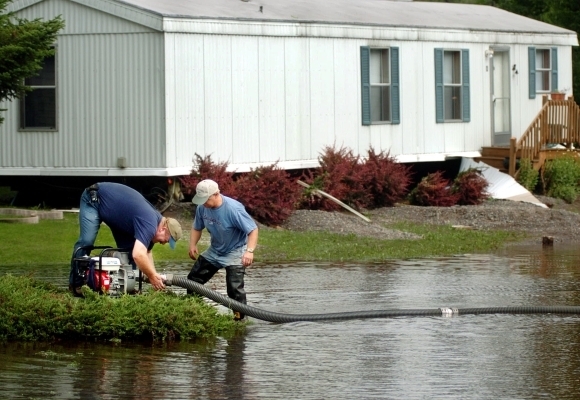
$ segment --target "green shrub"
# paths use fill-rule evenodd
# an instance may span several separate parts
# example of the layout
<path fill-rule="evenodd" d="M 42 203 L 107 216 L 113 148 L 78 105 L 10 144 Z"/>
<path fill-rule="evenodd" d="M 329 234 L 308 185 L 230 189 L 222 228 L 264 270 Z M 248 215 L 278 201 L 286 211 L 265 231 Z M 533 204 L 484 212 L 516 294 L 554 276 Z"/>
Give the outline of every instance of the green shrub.
<path fill-rule="evenodd" d="M 538 183 L 539 179 L 539 171 L 535 170 L 530 159 L 521 159 L 520 162 L 520 168 L 519 168 L 516 180 L 519 183 L 530 192 L 534 191 Z"/>
<path fill-rule="evenodd" d="M 542 177 L 542 181 L 544 193 L 549 196 L 562 199 L 569 203 L 574 202 L 578 196 L 580 176 L 580 165 L 577 159 L 571 156 L 564 156 L 546 162 L 543 168 Z"/>
<path fill-rule="evenodd" d="M 168 292 L 157 292 L 151 291 L 141 295 L 127 295 L 116 298 L 99 295 L 86 287 L 83 288 L 84 298 L 74 298 L 67 290 L 27 277 L 19 277 L 8 274 L 0 277 L 0 340 L 49 340 L 66 338 L 80 340 L 92 339 L 107 340 L 113 339 L 158 341 L 191 339 L 199 337 L 212 337 L 243 329 L 243 325 L 237 328 L 230 314 L 218 314 L 217 309 L 195 296 L 181 296 Z"/>
<path fill-rule="evenodd" d="M 17 192 L 13 191 L 12 191 L 10 187 L 2 186 L 0 186 L 0 205 L 6 205 L 10 204 L 17 194 Z"/>

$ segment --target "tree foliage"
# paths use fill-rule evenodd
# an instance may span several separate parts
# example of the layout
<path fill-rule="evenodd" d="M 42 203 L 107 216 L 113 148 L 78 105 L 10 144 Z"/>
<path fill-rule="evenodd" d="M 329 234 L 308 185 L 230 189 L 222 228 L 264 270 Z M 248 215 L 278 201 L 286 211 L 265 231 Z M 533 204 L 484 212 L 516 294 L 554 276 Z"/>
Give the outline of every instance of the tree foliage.
<path fill-rule="evenodd" d="M 57 34 L 64 26 L 64 22 L 60 16 L 47 21 L 39 19 L 29 20 L 18 18 L 12 13 L 7 11 L 7 7 L 11 0 L 0 0 L 0 101 L 12 100 L 28 90 L 24 82 L 25 78 L 35 76 L 41 69 L 45 58 L 54 54 L 54 46 Z M 4 119 L 0 117 L 0 124 Z"/>

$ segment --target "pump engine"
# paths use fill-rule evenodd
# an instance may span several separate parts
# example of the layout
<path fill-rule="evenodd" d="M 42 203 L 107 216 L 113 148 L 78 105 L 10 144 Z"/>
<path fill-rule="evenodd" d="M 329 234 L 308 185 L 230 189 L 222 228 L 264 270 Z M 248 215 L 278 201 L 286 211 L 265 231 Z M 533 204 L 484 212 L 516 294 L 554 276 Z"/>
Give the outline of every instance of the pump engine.
<path fill-rule="evenodd" d="M 136 292 L 136 283 L 138 280 L 136 270 L 130 262 L 129 252 L 123 249 L 118 249 L 107 247 L 90 247 L 90 251 L 97 249 L 102 249 L 99 255 L 88 255 L 77 257 L 73 259 L 75 273 L 78 281 L 81 280 L 94 291 L 112 296 L 119 296 L 123 294 L 131 294 Z"/>

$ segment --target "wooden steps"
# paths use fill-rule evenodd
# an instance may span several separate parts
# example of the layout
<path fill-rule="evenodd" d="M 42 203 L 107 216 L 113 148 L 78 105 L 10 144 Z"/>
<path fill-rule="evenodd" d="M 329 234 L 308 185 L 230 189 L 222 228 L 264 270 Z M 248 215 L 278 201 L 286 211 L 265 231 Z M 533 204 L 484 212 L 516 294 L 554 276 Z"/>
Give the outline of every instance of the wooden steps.
<path fill-rule="evenodd" d="M 510 150 L 509 147 L 482 147 L 481 152 L 481 157 L 473 158 L 477 162 L 483 162 L 491 166 L 500 170 L 501 172 L 508 173 L 508 162 L 510 154 L 509 153 Z"/>
<path fill-rule="evenodd" d="M 473 159 L 477 162 L 483 162 L 502 171 L 500 172 L 508 173 L 509 151 L 509 147 L 482 147 L 481 152 L 482 156 Z M 540 150 L 538 159 L 532 160 L 532 165 L 535 170 L 540 170 L 546 161 L 554 159 L 574 152 L 573 150 L 553 149 Z M 518 151 L 517 158 L 519 162 L 520 156 Z"/>

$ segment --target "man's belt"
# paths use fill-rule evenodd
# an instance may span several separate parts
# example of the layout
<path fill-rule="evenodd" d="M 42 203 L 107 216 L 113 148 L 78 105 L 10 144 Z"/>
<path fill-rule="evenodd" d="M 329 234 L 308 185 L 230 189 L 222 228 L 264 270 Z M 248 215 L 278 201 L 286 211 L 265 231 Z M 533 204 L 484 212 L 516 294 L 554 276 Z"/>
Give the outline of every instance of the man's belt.
<path fill-rule="evenodd" d="M 98 195 L 99 185 L 96 183 L 86 189 L 88 192 L 91 199 L 91 202 L 95 203 L 98 202 Z"/>

